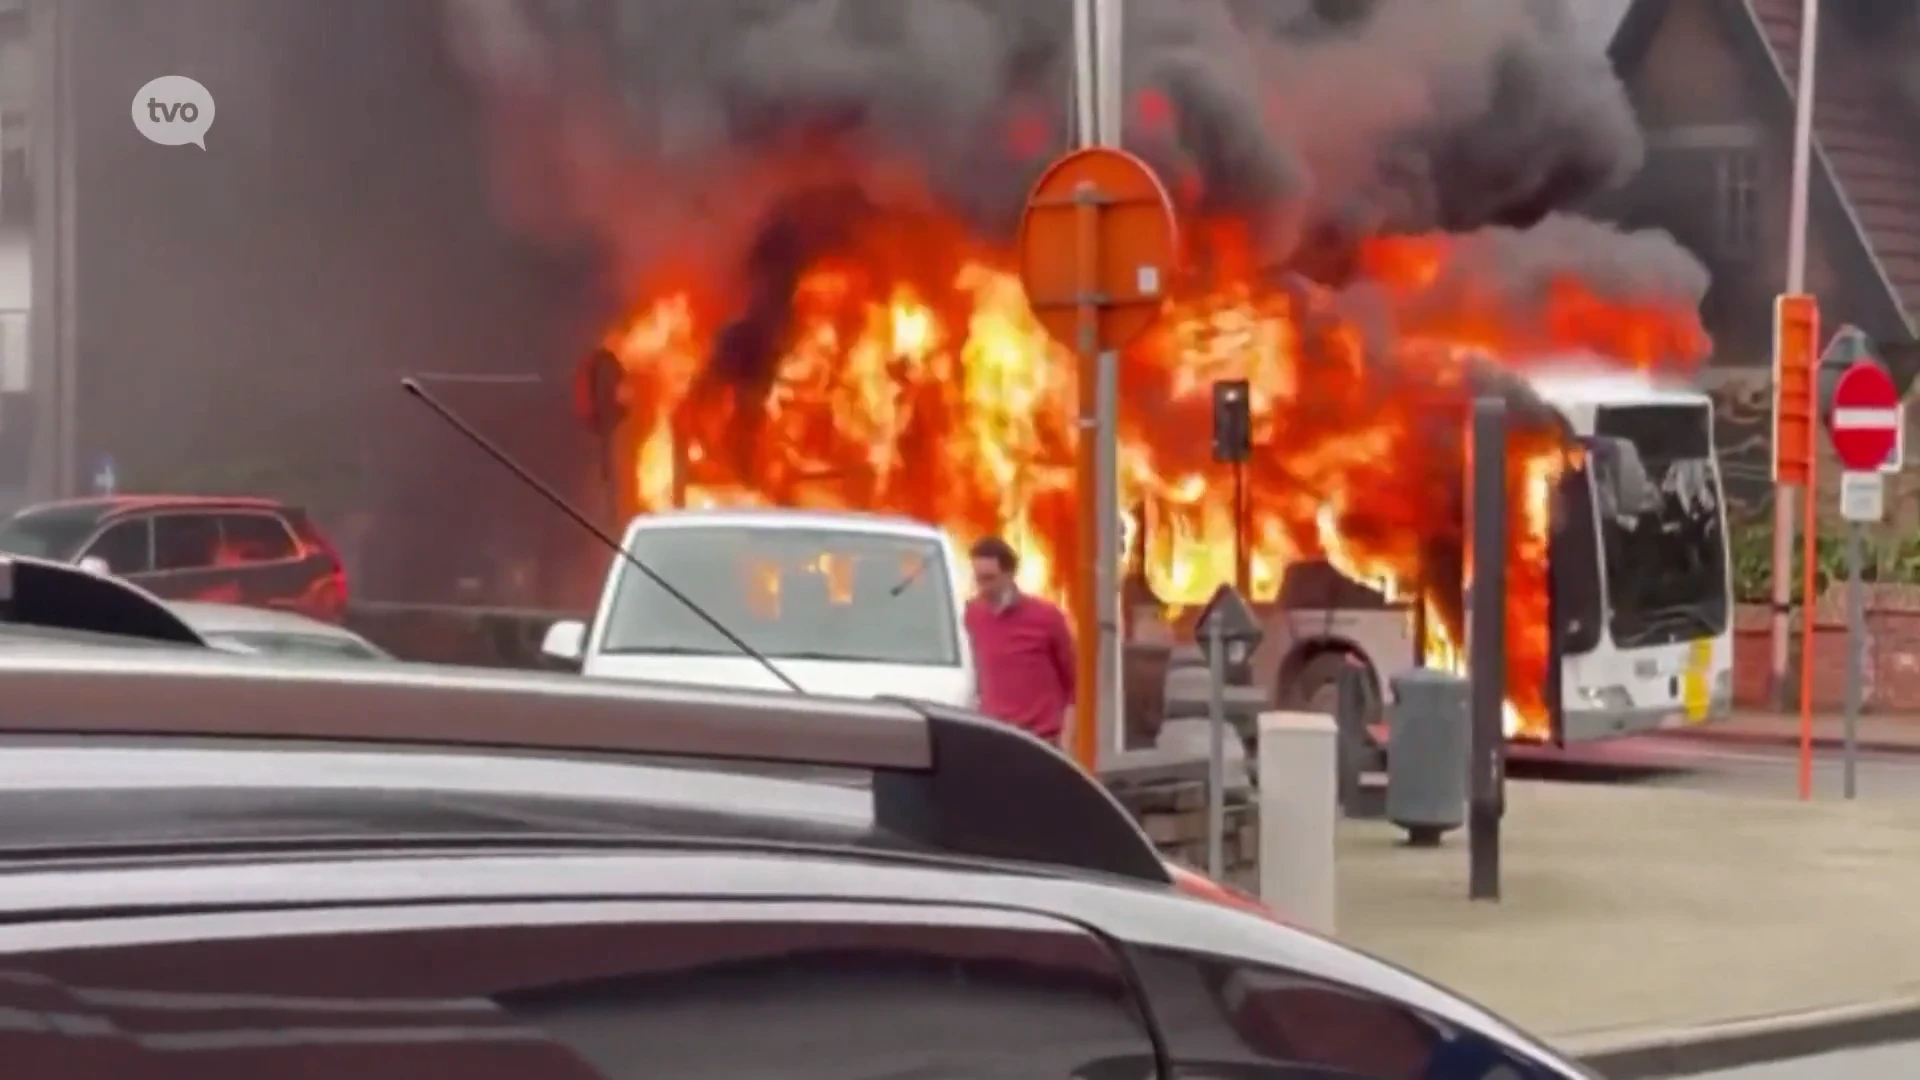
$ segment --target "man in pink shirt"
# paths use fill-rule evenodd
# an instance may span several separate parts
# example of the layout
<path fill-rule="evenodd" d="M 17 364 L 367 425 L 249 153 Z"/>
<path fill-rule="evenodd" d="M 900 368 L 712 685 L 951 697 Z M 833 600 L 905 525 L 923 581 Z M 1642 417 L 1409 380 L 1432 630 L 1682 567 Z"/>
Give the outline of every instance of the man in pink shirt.
<path fill-rule="evenodd" d="M 990 536 L 975 543 L 970 552 L 977 593 L 966 609 L 965 619 L 978 673 L 981 712 L 1024 729 L 1042 739 L 1058 743 L 1075 696 L 1076 660 L 1070 628 L 1062 610 L 1046 600 L 1021 593 L 1015 582 L 1019 556 L 1004 540 Z"/>

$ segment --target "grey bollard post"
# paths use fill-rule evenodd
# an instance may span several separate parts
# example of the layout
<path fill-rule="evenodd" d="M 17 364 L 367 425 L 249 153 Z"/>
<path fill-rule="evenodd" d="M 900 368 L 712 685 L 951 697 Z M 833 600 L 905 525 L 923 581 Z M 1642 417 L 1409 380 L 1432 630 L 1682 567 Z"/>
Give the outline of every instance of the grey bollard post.
<path fill-rule="evenodd" d="M 1468 681 L 1454 674 L 1431 669 L 1413 669 L 1393 678 L 1394 702 L 1389 712 L 1388 773 L 1385 817 L 1406 832 L 1409 847 L 1436 847 L 1447 832 L 1460 828 L 1466 821 L 1468 765 L 1471 735 Z"/>
<path fill-rule="evenodd" d="M 1334 759 L 1337 753 L 1338 732 L 1331 718 L 1322 713 L 1264 712 L 1257 719 L 1257 749 L 1265 782 L 1259 788 L 1258 892 L 1263 903 L 1285 914 L 1289 923 L 1327 936 L 1335 932 L 1337 809 Z"/>

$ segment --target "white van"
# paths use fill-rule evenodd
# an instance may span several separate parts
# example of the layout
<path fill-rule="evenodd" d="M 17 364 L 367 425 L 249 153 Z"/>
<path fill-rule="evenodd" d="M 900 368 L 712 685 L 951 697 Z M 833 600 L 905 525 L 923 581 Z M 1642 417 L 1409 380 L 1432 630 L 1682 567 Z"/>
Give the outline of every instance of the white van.
<path fill-rule="evenodd" d="M 748 644 L 807 693 L 846 697 L 901 696 L 971 708 L 977 703 L 976 673 L 963 621 L 963 563 L 943 531 L 909 519 L 862 514 L 750 509 L 656 512 L 635 519 L 622 539 L 627 551 Z M 593 622 L 563 621 L 549 628 L 542 651 L 595 677 L 736 688 L 786 689 L 779 679 L 623 557 L 614 556 Z"/>

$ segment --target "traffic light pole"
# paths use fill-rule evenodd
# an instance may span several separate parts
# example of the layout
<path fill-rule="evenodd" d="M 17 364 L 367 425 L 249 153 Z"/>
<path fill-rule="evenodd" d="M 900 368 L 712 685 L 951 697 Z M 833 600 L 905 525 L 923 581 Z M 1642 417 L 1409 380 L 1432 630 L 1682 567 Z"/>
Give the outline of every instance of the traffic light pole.
<path fill-rule="evenodd" d="M 1786 293 L 1790 295 L 1805 293 L 1813 118 L 1820 0 L 1803 0 L 1798 64 L 1799 80 L 1795 95 Z M 1775 482 L 1774 507 L 1771 639 L 1772 682 L 1776 708 L 1790 709 L 1788 674 L 1791 630 L 1790 615 L 1792 596 L 1796 487 Z"/>

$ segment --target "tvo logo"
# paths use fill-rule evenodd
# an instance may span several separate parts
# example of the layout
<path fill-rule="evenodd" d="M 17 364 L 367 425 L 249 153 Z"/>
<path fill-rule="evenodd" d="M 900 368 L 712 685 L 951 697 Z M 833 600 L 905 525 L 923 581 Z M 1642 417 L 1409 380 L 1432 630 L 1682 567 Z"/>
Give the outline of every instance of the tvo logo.
<path fill-rule="evenodd" d="M 186 76 L 170 75 L 151 80 L 140 89 L 133 100 L 131 114 L 134 125 L 141 135 L 156 144 L 168 146 L 193 145 L 205 150 L 205 135 L 215 119 L 215 104 L 210 93 L 202 84 Z"/>

